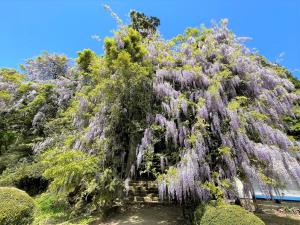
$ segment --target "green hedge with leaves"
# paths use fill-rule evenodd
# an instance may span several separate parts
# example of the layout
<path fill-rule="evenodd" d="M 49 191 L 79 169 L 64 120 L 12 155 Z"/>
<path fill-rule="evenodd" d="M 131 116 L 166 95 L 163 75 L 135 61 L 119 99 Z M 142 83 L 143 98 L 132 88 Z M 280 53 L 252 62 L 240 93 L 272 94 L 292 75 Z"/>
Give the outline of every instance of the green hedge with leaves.
<path fill-rule="evenodd" d="M 220 205 L 215 207 L 213 206 L 205 205 L 201 205 L 199 206 L 198 206 L 195 212 L 195 224 L 198 225 L 264 225 L 265 223 L 259 218 L 252 213 L 239 206 L 235 205 Z"/>
<path fill-rule="evenodd" d="M 3 225 L 27 225 L 32 223 L 34 214 L 35 206 L 33 199 L 25 192 L 15 188 L 7 187 L 0 187 L 0 224 Z"/>

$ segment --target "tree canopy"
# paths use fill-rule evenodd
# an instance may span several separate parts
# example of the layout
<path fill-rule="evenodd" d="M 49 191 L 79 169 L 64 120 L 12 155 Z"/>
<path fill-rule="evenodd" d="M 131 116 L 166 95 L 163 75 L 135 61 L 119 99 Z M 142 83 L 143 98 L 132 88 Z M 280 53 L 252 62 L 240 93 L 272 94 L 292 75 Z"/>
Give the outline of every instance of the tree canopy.
<path fill-rule="evenodd" d="M 157 28 L 160 24 L 160 19 L 156 17 L 152 16 L 147 16 L 143 13 L 138 12 L 134 10 L 130 12 L 131 24 L 130 26 L 134 29 L 138 31 L 144 37 L 145 37 L 150 34 L 154 34 L 156 32 Z"/>

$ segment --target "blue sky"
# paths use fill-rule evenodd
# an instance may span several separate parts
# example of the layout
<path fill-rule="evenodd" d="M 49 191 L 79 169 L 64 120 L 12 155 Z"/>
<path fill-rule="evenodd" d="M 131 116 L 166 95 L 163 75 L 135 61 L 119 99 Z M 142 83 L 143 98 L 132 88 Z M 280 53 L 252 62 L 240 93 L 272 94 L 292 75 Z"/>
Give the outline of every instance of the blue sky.
<path fill-rule="evenodd" d="M 76 57 L 76 52 L 85 48 L 90 48 L 100 54 L 103 52 L 103 43 L 92 39 L 92 35 L 99 35 L 102 40 L 106 36 L 112 36 L 112 30 L 116 28 L 116 23 L 103 8 L 102 4 L 108 4 L 125 22 L 129 22 L 128 13 L 132 8 L 143 12 L 147 15 L 158 16 L 161 20 L 160 33 L 168 39 L 182 32 L 187 27 L 196 27 L 203 23 L 209 27 L 211 19 L 218 20 L 225 18 L 229 18 L 229 27 L 239 36 L 246 36 L 254 38 L 251 42 L 247 43 L 248 47 L 257 49 L 263 55 L 272 61 L 278 61 L 293 72 L 295 76 L 300 77 L 300 0 L 186 0 L 182 1 L 176 0 L 153 0 L 149 1 L 135 0 L 117 0 L 113 1 L 89 0 L 0 0 L 0 67 L 17 67 L 27 58 L 35 56 L 44 51 L 63 53 L 71 57 Z"/>

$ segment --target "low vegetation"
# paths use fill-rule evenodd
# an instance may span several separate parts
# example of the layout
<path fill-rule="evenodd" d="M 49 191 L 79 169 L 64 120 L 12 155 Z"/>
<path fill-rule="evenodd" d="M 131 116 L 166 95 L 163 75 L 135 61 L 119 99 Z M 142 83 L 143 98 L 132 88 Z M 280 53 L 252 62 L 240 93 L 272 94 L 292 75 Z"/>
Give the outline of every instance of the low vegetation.
<path fill-rule="evenodd" d="M 0 187 L 0 225 L 27 225 L 32 224 L 34 219 L 35 207 L 35 203 L 33 199 L 25 192 L 15 188 L 9 187 Z"/>
<path fill-rule="evenodd" d="M 259 218 L 252 213 L 251 213 L 247 211 L 241 207 L 236 205 L 225 205 L 211 206 L 209 205 L 205 206 L 201 205 L 196 209 L 195 214 L 195 224 L 198 225 L 254 225 L 264 225 L 265 223 Z"/>

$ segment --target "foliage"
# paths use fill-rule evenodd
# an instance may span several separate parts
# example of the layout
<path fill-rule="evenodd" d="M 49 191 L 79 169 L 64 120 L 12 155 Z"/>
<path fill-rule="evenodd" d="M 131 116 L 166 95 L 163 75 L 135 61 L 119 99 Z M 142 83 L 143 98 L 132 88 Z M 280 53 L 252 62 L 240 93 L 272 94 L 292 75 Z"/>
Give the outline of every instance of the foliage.
<path fill-rule="evenodd" d="M 112 63 L 114 68 L 118 67 L 118 63 L 124 63 L 128 62 L 126 58 L 127 57 L 131 57 L 128 60 L 132 60 L 132 62 L 140 62 L 142 61 L 145 54 L 146 54 L 146 50 L 142 43 L 142 38 L 140 34 L 135 30 L 131 28 L 123 28 L 123 29 L 117 32 L 115 38 L 105 38 L 104 43 L 105 41 L 105 47 L 106 53 L 105 57 L 107 61 L 108 64 Z"/>
<path fill-rule="evenodd" d="M 17 72 L 16 70 L 12 69 L 1 68 L 0 71 L 1 80 L 8 82 L 19 84 L 21 83 L 23 78 L 25 78 L 25 76 Z"/>
<path fill-rule="evenodd" d="M 72 213 L 72 208 L 69 203 L 69 202 L 55 194 L 49 193 L 45 193 L 35 198 L 37 209 L 34 218 L 33 225 L 50 224 L 65 224 L 70 225 L 87 224 L 97 219 L 96 217 L 84 215 L 79 216 L 74 218 L 70 216 Z"/>
<path fill-rule="evenodd" d="M 17 163 L 15 166 L 10 167 L 3 172 L 1 177 L 0 178 L 0 185 L 7 186 L 16 186 L 16 187 L 25 191 L 30 195 L 33 196 L 45 191 L 48 187 L 48 180 L 42 175 L 45 168 L 40 162 L 28 162 L 25 161 Z"/>
<path fill-rule="evenodd" d="M 133 11 L 130 12 L 131 24 L 130 26 L 134 29 L 136 30 L 144 37 L 148 36 L 149 34 L 153 34 L 155 33 L 157 28 L 160 24 L 160 22 L 159 18 L 151 16 L 151 17 L 146 16 L 144 13 L 141 13 L 133 10 Z"/>
<path fill-rule="evenodd" d="M 203 204 L 200 203 L 197 207 L 194 212 L 193 223 L 193 224 L 198 225 L 200 225 L 201 220 L 203 216 L 204 215 L 206 210 L 208 206 L 209 205 Z"/>
<path fill-rule="evenodd" d="M 215 207 L 213 206 L 203 206 L 201 205 L 196 209 L 195 214 L 195 224 L 208 225 L 243 225 L 253 224 L 254 225 L 261 225 L 265 224 L 265 223 L 253 214 L 247 211 L 241 207 L 236 205 L 220 205 Z"/>
<path fill-rule="evenodd" d="M 21 224 L 28 225 L 32 223 L 34 214 L 35 206 L 33 199 L 24 192 L 15 188 L 4 187 L 0 187 L 0 224 L 5 225 L 16 225 Z"/>
<path fill-rule="evenodd" d="M 35 218 L 33 224 L 43 224 L 50 223 L 52 224 L 68 220 L 68 216 L 70 208 L 69 203 L 64 200 L 59 198 L 55 195 L 53 194 L 45 193 L 35 198 L 37 209 L 35 214 Z"/>
<path fill-rule="evenodd" d="M 82 182 L 84 178 L 89 179 L 89 177 L 93 177 L 96 171 L 97 167 L 97 158 L 93 156 L 89 156 L 85 153 L 80 151 L 71 150 L 67 151 L 59 151 L 55 149 L 54 150 L 48 151 L 42 156 L 43 160 L 42 162 L 45 163 L 45 167 L 47 168 L 43 174 L 47 179 L 52 180 L 50 187 L 54 192 L 59 191 L 67 193 L 73 192 L 76 187 Z"/>
<path fill-rule="evenodd" d="M 47 179 L 52 181 L 49 187 L 49 190 L 68 200 L 74 204 L 75 213 L 80 212 L 92 212 L 96 210 L 109 208 L 115 204 L 114 200 L 119 196 L 118 191 L 120 184 L 118 180 L 114 175 L 111 170 L 105 169 L 102 174 L 98 174 L 98 167 L 99 163 L 97 157 L 89 155 L 83 152 L 74 150 L 60 151 L 56 149 L 45 152 L 42 156 L 43 160 L 42 161 L 45 165 L 46 169 L 43 174 Z"/>
<path fill-rule="evenodd" d="M 86 73 L 90 73 L 91 72 L 91 68 L 90 67 L 92 66 L 94 59 L 95 61 L 96 55 L 93 51 L 92 51 L 89 49 L 84 49 L 83 51 L 79 52 L 78 53 L 78 59 L 77 57 L 76 61 L 78 65 L 79 69 Z"/>

